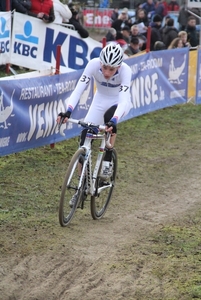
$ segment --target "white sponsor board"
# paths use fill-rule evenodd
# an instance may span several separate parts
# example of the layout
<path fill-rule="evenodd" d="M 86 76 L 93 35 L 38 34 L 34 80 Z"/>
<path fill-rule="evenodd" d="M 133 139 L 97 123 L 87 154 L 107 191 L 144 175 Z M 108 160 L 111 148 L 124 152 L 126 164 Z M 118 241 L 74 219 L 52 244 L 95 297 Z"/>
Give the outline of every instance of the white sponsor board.
<path fill-rule="evenodd" d="M 77 31 L 66 28 L 64 26 L 51 23 L 47 24 L 40 20 L 29 16 L 20 14 L 15 12 L 14 14 L 12 32 L 12 37 L 10 51 L 10 63 L 29 68 L 33 70 L 42 70 L 54 68 L 56 64 L 57 46 L 61 45 L 60 68 L 66 71 L 84 68 L 90 59 L 98 56 L 102 48 L 102 44 L 94 40 L 89 37 L 85 39 L 81 39 Z"/>
<path fill-rule="evenodd" d="M 187 5 L 188 8 L 200 8 L 201 10 L 201 0 L 188 0 Z"/>
<path fill-rule="evenodd" d="M 0 12 L 0 65 L 4 64 L 9 63 L 10 59 L 10 44 L 11 26 L 11 12 Z"/>

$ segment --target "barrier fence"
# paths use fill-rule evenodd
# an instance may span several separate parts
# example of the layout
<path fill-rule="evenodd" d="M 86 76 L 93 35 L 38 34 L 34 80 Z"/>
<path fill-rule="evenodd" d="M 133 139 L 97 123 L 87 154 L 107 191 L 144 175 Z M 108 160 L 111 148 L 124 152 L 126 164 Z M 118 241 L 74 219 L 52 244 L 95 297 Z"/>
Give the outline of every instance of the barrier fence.
<path fill-rule="evenodd" d="M 77 70 L 75 71 L 56 75 L 31 78 L 23 78 L 5 79 L 0 81 L 0 156 L 28 149 L 58 142 L 72 137 L 78 135 L 80 130 L 76 125 L 68 124 L 63 125 L 62 129 L 66 135 L 65 138 L 58 133 L 55 122 L 58 112 L 66 110 L 68 103 L 68 98 L 74 89 L 83 70 Z M 124 61 L 132 68 L 131 94 L 132 106 L 128 115 L 122 121 L 166 107 L 188 102 L 189 62 L 189 52 L 187 48 L 182 49 L 168 50 L 152 52 L 136 57 L 130 58 Z M 82 119 L 86 114 L 92 100 L 94 91 L 94 84 L 92 83 L 84 92 L 77 107 L 73 113 L 73 117 Z M 198 52 L 198 67 L 197 69 L 195 97 L 197 105 L 201 103 L 201 49 Z"/>
<path fill-rule="evenodd" d="M 72 124 L 62 125 L 62 129 L 66 135 L 65 138 L 58 133 L 55 122 L 58 112 L 66 110 L 69 98 L 76 85 L 85 65 L 91 58 L 100 55 L 102 44 L 88 38 L 83 41 L 76 36 L 74 31 L 51 24 L 43 24 L 39 33 L 34 27 L 36 20 L 26 16 L 19 24 L 17 31 L 13 30 L 11 42 L 10 24 L 4 26 L 5 30 L 0 34 L 0 42 L 5 51 L 0 54 L 0 59 L 13 59 L 13 54 L 16 61 L 20 59 L 32 64 L 47 67 L 56 65 L 56 45 L 61 43 L 61 63 L 73 66 L 71 70 L 62 74 L 48 75 L 31 78 L 31 73 L 27 79 L 23 75 L 0 79 L 0 156 L 58 142 L 77 135 L 81 131 L 77 126 Z M 124 60 L 132 69 L 131 94 L 132 105 L 129 113 L 122 121 L 156 110 L 182 103 L 186 103 L 193 96 L 196 104 L 201 104 L 201 50 L 191 51 L 187 48 L 149 52 L 142 55 Z M 72 116 L 76 118 L 84 118 L 92 101 L 94 90 L 93 81 L 84 92 Z M 27 22 L 32 29 L 31 34 L 26 36 Z M 9 13 L 8 18 L 3 20 L 9 23 Z M 41 37 L 43 41 L 39 47 Z M 20 14 L 16 14 L 17 19 Z M 46 71 L 41 69 L 41 73 Z M 49 58 L 47 66 L 47 57 Z"/>

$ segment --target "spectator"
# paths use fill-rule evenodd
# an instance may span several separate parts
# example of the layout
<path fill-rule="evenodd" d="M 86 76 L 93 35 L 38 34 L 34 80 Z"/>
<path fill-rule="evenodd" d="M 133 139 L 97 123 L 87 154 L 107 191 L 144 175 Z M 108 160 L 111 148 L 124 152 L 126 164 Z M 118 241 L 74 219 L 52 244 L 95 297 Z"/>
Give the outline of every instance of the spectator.
<path fill-rule="evenodd" d="M 68 23 L 70 18 L 72 17 L 72 13 L 68 6 L 64 4 L 58 0 L 53 0 L 53 4 L 55 17 L 54 23 L 60 24 L 64 23 Z"/>
<path fill-rule="evenodd" d="M 156 41 L 154 45 L 154 50 L 153 48 L 154 51 L 165 50 L 166 49 L 165 44 L 161 41 Z"/>
<path fill-rule="evenodd" d="M 6 0 L 1 0 L 0 3 L 0 11 L 7 11 L 6 2 Z M 12 8 L 12 0 L 10 0 L 10 11 Z"/>
<path fill-rule="evenodd" d="M 163 34 L 163 41 L 166 47 L 167 48 L 168 48 L 174 38 L 178 37 L 178 31 L 174 26 L 174 19 L 170 18 L 171 19 L 168 19 L 167 23 L 167 27 L 164 29 Z"/>
<path fill-rule="evenodd" d="M 123 36 L 123 39 L 128 43 L 130 43 L 130 27 L 128 26 L 126 26 L 122 28 L 121 32 Z"/>
<path fill-rule="evenodd" d="M 180 7 L 177 1 L 175 0 L 171 0 L 168 5 L 168 11 L 179 11 Z"/>
<path fill-rule="evenodd" d="M 141 8 L 142 5 L 139 1 L 137 4 L 136 2 L 135 13 L 135 20 L 138 14 L 138 11 L 143 8 Z"/>
<path fill-rule="evenodd" d="M 124 52 L 126 55 L 131 56 L 136 54 L 140 52 L 141 52 L 139 44 L 139 42 L 138 38 L 134 37 L 131 40 L 131 41 L 127 48 Z"/>
<path fill-rule="evenodd" d="M 164 11 L 165 15 L 163 16 L 167 16 L 168 14 L 168 5 L 167 0 L 163 0 L 163 4 L 165 9 L 165 13 Z"/>
<path fill-rule="evenodd" d="M 122 0 L 121 3 L 121 7 L 129 9 L 130 7 L 130 0 Z"/>
<path fill-rule="evenodd" d="M 199 43 L 197 35 L 196 26 L 196 21 L 195 17 L 191 16 L 188 18 L 188 22 L 185 30 L 187 33 L 187 39 L 189 43 L 190 43 L 192 47 L 194 47 L 198 46 Z"/>
<path fill-rule="evenodd" d="M 71 9 L 72 14 L 72 18 L 70 18 L 69 23 L 70 24 L 74 26 L 75 28 L 75 29 L 83 39 L 87 38 L 89 35 L 88 31 L 80 24 L 78 17 L 78 12 L 73 6 Z"/>
<path fill-rule="evenodd" d="M 146 29 L 146 32 L 149 25 L 149 21 L 145 10 L 141 8 L 142 9 L 138 9 L 135 22 L 133 23 L 136 24 L 144 23 L 145 27 L 144 28 L 145 31 Z"/>
<path fill-rule="evenodd" d="M 200 8 L 194 8 L 196 7 L 188 9 L 198 17 L 195 17 L 196 21 L 196 25 L 200 25 L 200 21 L 199 17 L 201 16 L 201 12 Z M 193 16 L 190 14 L 189 12 L 189 16 Z"/>
<path fill-rule="evenodd" d="M 119 15 L 118 8 L 117 7 L 115 8 L 114 9 L 111 16 L 112 22 L 116 21 L 117 20 Z"/>
<path fill-rule="evenodd" d="M 138 38 L 139 42 L 139 46 L 141 50 L 144 50 L 146 47 L 146 41 L 147 41 L 146 37 L 142 34 L 139 33 L 139 30 L 138 25 L 133 25 L 131 28 L 131 40 L 133 37 Z"/>
<path fill-rule="evenodd" d="M 52 0 L 31 0 L 31 8 L 28 14 L 31 16 L 38 18 L 42 20 L 46 23 L 50 23 L 54 21 L 55 18 L 53 4 Z"/>
<path fill-rule="evenodd" d="M 117 33 L 115 29 L 111 27 L 112 28 L 109 28 L 107 33 L 105 37 L 106 37 L 106 42 L 115 41 L 116 39 L 116 35 Z"/>
<path fill-rule="evenodd" d="M 186 9 L 185 5 L 181 7 L 179 11 L 178 20 L 178 22 L 180 26 L 179 30 L 181 31 L 185 30 L 187 22 L 188 22 L 189 13 L 188 12 Z"/>
<path fill-rule="evenodd" d="M 181 38 L 177 37 L 178 38 L 173 39 L 171 43 L 168 48 L 169 49 L 182 48 L 183 46 L 183 44 Z"/>
<path fill-rule="evenodd" d="M 122 32 L 117 32 L 116 39 L 116 41 L 121 47 L 124 51 L 127 49 L 128 45 L 128 43 L 124 40 Z"/>
<path fill-rule="evenodd" d="M 187 32 L 185 31 L 181 31 L 178 33 L 178 37 L 180 37 L 182 41 L 183 45 L 183 47 L 191 47 L 190 43 L 187 41 Z"/>
<path fill-rule="evenodd" d="M 168 11 L 166 6 L 165 5 L 163 0 L 156 0 L 155 10 L 155 14 L 156 14 L 160 15 L 162 19 L 167 15 Z"/>
<path fill-rule="evenodd" d="M 12 0 L 12 10 L 16 10 L 14 11 L 25 14 L 28 14 L 29 10 L 30 12 L 31 6 L 31 0 Z"/>
<path fill-rule="evenodd" d="M 141 9 L 142 8 L 144 9 L 149 20 L 151 20 L 153 15 L 155 14 L 155 4 L 153 0 L 147 0 L 146 2 L 141 5 Z"/>
<path fill-rule="evenodd" d="M 164 31 L 166 27 L 167 29 L 167 23 L 170 18 L 170 15 L 167 15 L 165 18 L 165 22 L 163 27 L 160 28 L 160 31 L 162 39 L 163 41 Z"/>
<path fill-rule="evenodd" d="M 71 10 L 72 14 L 72 18 L 69 21 L 70 24 L 72 24 L 79 34 L 82 38 L 87 38 L 89 35 L 88 31 L 80 24 L 78 17 L 78 11 L 74 8 L 72 6 Z"/>
<path fill-rule="evenodd" d="M 156 14 L 153 18 L 153 22 L 150 23 L 151 29 L 151 34 L 150 45 L 150 49 L 151 51 L 154 50 L 154 45 L 156 41 L 162 41 L 162 39 L 160 31 L 162 20 L 161 16 L 157 15 Z"/>
<path fill-rule="evenodd" d="M 126 8 L 124 8 L 121 13 L 118 17 L 118 19 L 112 23 L 111 27 L 116 29 L 117 32 L 120 32 L 124 26 L 129 26 L 130 28 L 130 22 L 128 20 L 128 9 Z"/>

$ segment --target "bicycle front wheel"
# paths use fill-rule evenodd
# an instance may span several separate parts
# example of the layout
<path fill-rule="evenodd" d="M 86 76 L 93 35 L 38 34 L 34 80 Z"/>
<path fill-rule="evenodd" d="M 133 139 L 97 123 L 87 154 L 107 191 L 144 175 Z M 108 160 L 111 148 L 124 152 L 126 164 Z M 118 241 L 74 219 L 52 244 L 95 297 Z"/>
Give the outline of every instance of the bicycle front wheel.
<path fill-rule="evenodd" d="M 68 225 L 72 219 L 77 208 L 79 204 L 82 193 L 82 186 L 78 189 L 80 179 L 81 167 L 81 161 L 83 161 L 84 151 L 84 149 L 78 149 L 72 158 L 67 170 L 63 184 L 60 198 L 59 207 L 59 222 L 62 227 Z"/>
<path fill-rule="evenodd" d="M 93 219 L 98 219 L 102 218 L 106 211 L 110 202 L 115 183 L 117 168 L 117 153 L 115 149 L 113 149 L 112 158 L 113 168 L 113 172 L 111 176 L 111 177 L 106 180 L 100 179 L 102 178 L 98 176 L 96 182 L 96 190 L 95 194 L 91 198 L 91 214 Z"/>

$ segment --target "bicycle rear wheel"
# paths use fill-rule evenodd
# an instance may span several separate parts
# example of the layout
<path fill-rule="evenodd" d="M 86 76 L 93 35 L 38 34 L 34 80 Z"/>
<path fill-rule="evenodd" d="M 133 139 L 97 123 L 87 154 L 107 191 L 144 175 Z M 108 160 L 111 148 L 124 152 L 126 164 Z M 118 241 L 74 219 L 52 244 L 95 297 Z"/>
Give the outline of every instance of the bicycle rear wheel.
<path fill-rule="evenodd" d="M 62 227 L 67 226 L 70 222 L 71 221 L 78 206 L 82 195 L 82 186 L 78 189 L 80 178 L 80 160 L 82 160 L 84 155 L 84 149 L 78 149 L 73 156 L 68 167 L 62 187 L 62 188 L 59 205 L 59 222 Z M 73 204 L 70 205 L 69 202 L 72 199 L 74 199 Z"/>
<path fill-rule="evenodd" d="M 98 219 L 102 218 L 106 211 L 110 202 L 115 183 L 117 168 L 117 153 L 115 149 L 113 149 L 112 158 L 113 168 L 113 172 L 111 176 L 111 177 L 106 180 L 100 179 L 102 178 L 98 176 L 96 182 L 96 191 L 95 195 L 91 197 L 91 214 L 93 219 Z"/>

